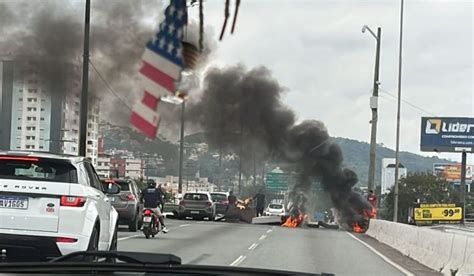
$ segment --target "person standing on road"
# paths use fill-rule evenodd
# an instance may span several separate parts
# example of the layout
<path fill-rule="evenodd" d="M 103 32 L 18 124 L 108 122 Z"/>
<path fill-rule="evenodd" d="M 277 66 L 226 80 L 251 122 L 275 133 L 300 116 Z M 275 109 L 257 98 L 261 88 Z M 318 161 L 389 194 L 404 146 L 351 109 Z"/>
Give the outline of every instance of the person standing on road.
<path fill-rule="evenodd" d="M 159 207 L 160 204 L 163 204 L 163 195 L 161 189 L 157 188 L 154 180 L 151 179 L 147 181 L 148 187 L 142 191 L 141 200 L 144 204 L 144 208 L 147 208 L 152 210 L 156 215 L 157 216 L 160 223 L 161 224 L 163 233 L 167 233 L 169 231 L 166 227 L 164 223 L 164 220 Z"/>
<path fill-rule="evenodd" d="M 235 205 L 236 201 L 237 203 L 237 198 L 233 193 L 233 191 L 231 191 L 229 192 L 228 201 L 228 205 Z"/>
<path fill-rule="evenodd" d="M 370 190 L 368 196 L 367 194 L 367 199 L 371 205 L 375 208 L 376 208 L 377 204 L 377 198 L 373 190 Z"/>
<path fill-rule="evenodd" d="M 262 189 L 260 189 L 258 193 L 252 198 L 255 200 L 256 200 L 256 210 L 257 216 L 263 216 L 263 212 L 265 207 L 265 196 L 263 193 Z"/>

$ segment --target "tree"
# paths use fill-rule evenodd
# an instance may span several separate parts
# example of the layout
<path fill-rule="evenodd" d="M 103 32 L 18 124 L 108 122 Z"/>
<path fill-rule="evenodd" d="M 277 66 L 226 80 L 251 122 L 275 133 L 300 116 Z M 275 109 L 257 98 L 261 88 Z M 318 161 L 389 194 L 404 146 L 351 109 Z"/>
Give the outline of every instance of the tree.
<path fill-rule="evenodd" d="M 429 173 L 412 173 L 405 177 L 400 179 L 399 186 L 398 217 L 398 221 L 401 222 L 407 223 L 408 217 L 408 209 L 413 206 L 416 202 L 423 203 L 455 203 L 459 202 L 459 193 L 453 186 L 444 180 L 440 179 Z M 385 219 L 392 219 L 393 216 L 394 192 L 392 187 L 389 193 L 383 197 L 384 207 L 385 207 L 380 216 Z"/>

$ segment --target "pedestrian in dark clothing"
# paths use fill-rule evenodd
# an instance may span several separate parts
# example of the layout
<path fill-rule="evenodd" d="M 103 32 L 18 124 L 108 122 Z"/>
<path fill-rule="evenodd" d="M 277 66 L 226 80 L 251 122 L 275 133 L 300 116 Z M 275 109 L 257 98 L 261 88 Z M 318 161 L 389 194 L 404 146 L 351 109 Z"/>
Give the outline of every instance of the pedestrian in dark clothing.
<path fill-rule="evenodd" d="M 256 199 L 256 210 L 257 216 L 263 216 L 263 212 L 265 207 L 265 196 L 262 191 L 261 189 L 253 198 L 255 201 Z"/>
<path fill-rule="evenodd" d="M 230 191 L 229 194 L 228 199 L 228 203 L 229 205 L 233 205 L 237 202 L 237 198 L 233 193 L 233 191 Z"/>

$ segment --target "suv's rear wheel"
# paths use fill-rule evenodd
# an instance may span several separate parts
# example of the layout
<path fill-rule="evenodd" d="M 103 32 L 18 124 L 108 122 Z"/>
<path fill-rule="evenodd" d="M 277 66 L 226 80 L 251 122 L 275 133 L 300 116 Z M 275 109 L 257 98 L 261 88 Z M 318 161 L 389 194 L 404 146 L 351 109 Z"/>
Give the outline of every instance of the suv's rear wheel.
<path fill-rule="evenodd" d="M 129 221 L 129 231 L 132 232 L 136 232 L 138 229 L 138 213 L 137 213 L 134 218 L 130 223 Z"/>

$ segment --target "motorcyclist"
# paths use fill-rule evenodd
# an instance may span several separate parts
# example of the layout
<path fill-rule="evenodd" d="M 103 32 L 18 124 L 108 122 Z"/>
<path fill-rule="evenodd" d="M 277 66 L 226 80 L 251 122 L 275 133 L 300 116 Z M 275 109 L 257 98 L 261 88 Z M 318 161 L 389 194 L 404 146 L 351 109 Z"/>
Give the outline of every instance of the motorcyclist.
<path fill-rule="evenodd" d="M 166 234 L 169 230 L 166 228 L 162 214 L 161 215 L 160 204 L 164 206 L 163 198 L 163 194 L 161 189 L 157 188 L 154 180 L 151 179 L 147 181 L 148 188 L 142 190 L 141 201 L 144 202 L 144 208 L 150 209 L 154 212 L 158 219 L 162 227 L 162 232 Z"/>

